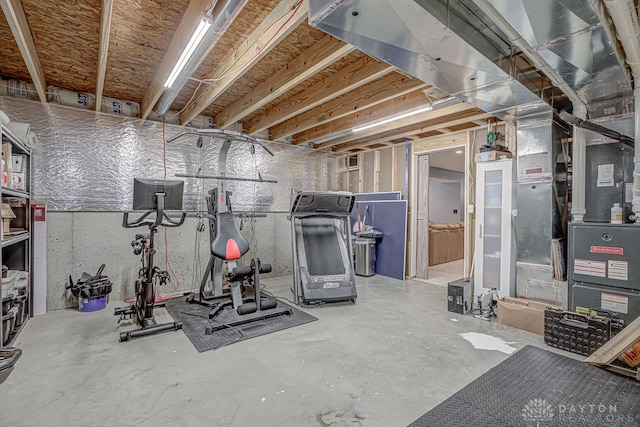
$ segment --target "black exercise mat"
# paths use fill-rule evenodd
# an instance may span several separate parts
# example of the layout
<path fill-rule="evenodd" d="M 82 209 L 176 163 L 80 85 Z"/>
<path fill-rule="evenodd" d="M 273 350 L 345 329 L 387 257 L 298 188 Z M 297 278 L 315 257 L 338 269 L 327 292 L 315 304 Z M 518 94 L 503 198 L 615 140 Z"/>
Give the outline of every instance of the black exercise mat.
<path fill-rule="evenodd" d="M 432 426 L 576 426 L 640 426 L 640 382 L 629 378 L 616 375 L 595 366 L 535 347 L 526 346 L 412 423 L 413 427 Z M 460 369 L 473 369 L 471 365 Z"/>
<path fill-rule="evenodd" d="M 204 334 L 206 327 L 212 325 L 216 326 L 222 323 L 228 324 L 243 317 L 239 316 L 232 310 L 226 310 L 213 321 L 209 320 L 208 315 L 211 309 L 203 305 L 186 303 L 186 297 L 168 299 L 165 307 L 175 320 L 183 323 L 182 329 L 199 352 L 215 349 L 237 342 L 315 321 L 317 318 L 279 300 L 276 309 L 287 308 L 292 311 L 293 315 L 283 315 L 256 321 L 246 324 L 219 330 L 209 335 Z"/>

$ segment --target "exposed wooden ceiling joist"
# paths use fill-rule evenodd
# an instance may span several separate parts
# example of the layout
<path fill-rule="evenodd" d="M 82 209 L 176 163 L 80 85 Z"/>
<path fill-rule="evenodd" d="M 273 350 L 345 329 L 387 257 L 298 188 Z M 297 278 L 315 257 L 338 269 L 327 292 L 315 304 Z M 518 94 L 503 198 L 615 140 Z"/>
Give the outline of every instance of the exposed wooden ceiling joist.
<path fill-rule="evenodd" d="M 108 53 L 109 39 L 113 6 L 113 0 L 102 0 L 100 34 L 100 40 L 97 67 L 96 92 L 95 111 L 101 111 L 102 98 Z"/>
<path fill-rule="evenodd" d="M 326 124 L 326 120 L 323 124 L 293 135 L 293 144 L 297 145 L 313 141 L 352 129 L 354 127 L 359 126 L 376 121 L 382 120 L 394 114 L 399 114 L 425 106 L 427 102 L 426 96 L 422 92 L 422 88 L 414 89 L 410 92 L 403 95 L 397 96 L 385 102 L 366 108 Z"/>
<path fill-rule="evenodd" d="M 430 110 L 382 125 L 373 127 L 368 129 L 338 138 L 319 145 L 318 148 L 325 148 L 339 145 L 354 141 L 362 141 L 366 139 L 371 139 L 370 143 L 376 143 L 399 138 L 420 133 L 425 124 L 437 124 L 440 129 L 444 123 L 448 123 L 451 118 L 464 117 L 469 116 L 468 112 L 477 110 L 472 105 L 461 102 L 457 104 L 435 110 Z"/>
<path fill-rule="evenodd" d="M 286 121 L 272 127 L 270 131 L 270 138 L 274 140 L 313 128 L 321 124 L 325 124 L 385 102 L 401 95 L 429 86 L 422 81 L 410 78 L 398 73 L 391 73 L 378 80 L 361 87 L 356 91 L 342 95 Z M 427 104 L 427 98 L 422 94 L 422 104 Z M 294 144 L 306 142 L 296 138 Z"/>
<path fill-rule="evenodd" d="M 0 0 L 0 6 L 10 27 L 15 40 L 18 46 L 33 83 L 35 87 L 41 102 L 47 102 L 46 87 L 46 83 L 29 26 L 22 4 L 20 0 Z"/>
<path fill-rule="evenodd" d="M 259 61 L 284 38 L 307 18 L 308 8 L 308 0 L 282 0 L 242 44 L 234 57 L 216 71 L 210 78 L 216 82 L 216 86 L 207 86 L 184 111 L 180 117 L 180 124 L 184 125 L 189 122 L 205 109 L 253 66 Z"/>
<path fill-rule="evenodd" d="M 244 123 L 247 134 L 254 134 L 311 109 L 341 95 L 373 81 L 393 71 L 395 67 L 378 61 L 370 57 L 366 56 L 352 63 L 348 66 L 333 74 L 299 94 L 277 105 L 261 114 L 252 121 Z"/>
<path fill-rule="evenodd" d="M 353 46 L 337 39 L 330 35 L 326 35 L 320 41 L 304 52 L 245 96 L 228 107 L 215 117 L 214 121 L 221 129 L 232 123 L 239 121 L 272 101 L 276 98 L 344 56 L 355 50 Z"/>
<path fill-rule="evenodd" d="M 211 0 L 191 0 L 177 28 L 166 52 L 145 94 L 141 104 L 141 118 L 147 118 L 158 101 L 164 90 L 164 83 L 168 77 L 190 39 L 204 10 L 211 4 Z"/>
<path fill-rule="evenodd" d="M 464 116 L 457 119 L 452 119 L 450 115 L 438 118 L 434 118 L 425 122 L 423 127 L 409 131 L 404 131 L 401 129 L 397 129 L 382 137 L 376 137 L 370 140 L 351 143 L 345 143 L 334 148 L 333 151 L 340 152 L 349 151 L 355 149 L 362 149 L 374 144 L 382 143 L 386 143 L 393 139 L 404 138 L 415 140 L 419 140 L 416 135 L 430 132 L 434 132 L 441 128 L 444 123 L 451 126 L 485 118 L 491 117 L 491 114 L 482 112 L 480 114 L 477 109 L 471 108 L 464 112 L 455 114 L 455 116 Z M 442 111 L 447 110 L 442 108 Z"/>

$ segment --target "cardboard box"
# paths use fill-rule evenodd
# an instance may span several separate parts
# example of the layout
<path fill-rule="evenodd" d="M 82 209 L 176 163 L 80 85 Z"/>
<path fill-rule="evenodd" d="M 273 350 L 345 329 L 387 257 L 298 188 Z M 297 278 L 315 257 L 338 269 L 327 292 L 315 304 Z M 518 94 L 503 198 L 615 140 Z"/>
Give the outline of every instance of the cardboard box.
<path fill-rule="evenodd" d="M 512 158 L 512 153 L 509 151 L 499 151 L 493 150 L 495 151 L 489 151 L 477 153 L 475 155 L 475 161 L 478 162 L 494 161 L 503 158 Z"/>
<path fill-rule="evenodd" d="M 25 156 L 23 155 L 14 155 L 16 154 L 12 155 L 12 165 L 11 172 L 14 173 L 20 173 L 24 172 L 23 168 Z"/>
<path fill-rule="evenodd" d="M 6 233 L 10 233 L 10 223 L 16 216 L 13 211 L 11 207 L 8 203 L 2 203 L 1 207 L 2 227 L 0 235 L 0 238 L 4 238 Z"/>
<path fill-rule="evenodd" d="M 11 182 L 12 151 L 11 144 L 8 142 L 3 142 L 2 145 L 2 186 L 9 186 Z"/>
<path fill-rule="evenodd" d="M 17 173 L 13 172 L 11 176 L 11 188 L 18 190 L 24 191 L 25 189 L 25 174 L 23 173 Z"/>
<path fill-rule="evenodd" d="M 503 297 L 498 301 L 497 314 L 497 319 L 498 323 L 524 330 L 535 333 L 540 335 L 544 335 L 544 315 L 546 307 L 552 306 L 552 304 L 544 303 L 536 301 L 509 297 Z"/>

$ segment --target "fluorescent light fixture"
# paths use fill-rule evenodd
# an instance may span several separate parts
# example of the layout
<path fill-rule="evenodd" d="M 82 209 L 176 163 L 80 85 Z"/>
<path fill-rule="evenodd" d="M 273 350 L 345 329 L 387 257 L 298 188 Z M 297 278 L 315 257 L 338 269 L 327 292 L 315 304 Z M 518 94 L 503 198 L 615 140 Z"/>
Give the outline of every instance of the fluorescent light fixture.
<path fill-rule="evenodd" d="M 203 18 L 202 19 L 199 24 L 175 65 L 169 76 L 164 84 L 164 88 L 170 88 L 174 83 L 181 72 L 208 31 L 212 24 L 209 19 Z"/>
<path fill-rule="evenodd" d="M 456 149 L 455 154 L 461 154 L 464 152 L 461 150 L 457 150 Z"/>
<path fill-rule="evenodd" d="M 363 126 L 352 129 L 354 133 L 369 129 L 375 127 L 383 125 L 406 118 L 428 111 L 432 110 L 432 105 L 428 105 L 428 106 L 415 110 L 393 117 L 376 122 L 371 123 Z"/>

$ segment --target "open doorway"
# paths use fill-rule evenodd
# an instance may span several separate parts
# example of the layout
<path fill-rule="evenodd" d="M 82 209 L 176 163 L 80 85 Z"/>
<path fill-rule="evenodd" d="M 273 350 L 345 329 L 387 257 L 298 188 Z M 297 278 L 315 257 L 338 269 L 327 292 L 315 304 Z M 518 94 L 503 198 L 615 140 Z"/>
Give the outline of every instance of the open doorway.
<path fill-rule="evenodd" d="M 415 154 L 414 163 L 415 167 L 414 216 L 414 262 L 415 270 L 414 277 L 418 280 L 443 286 L 464 276 L 465 181 L 465 148 L 461 146 L 447 149 Z"/>

